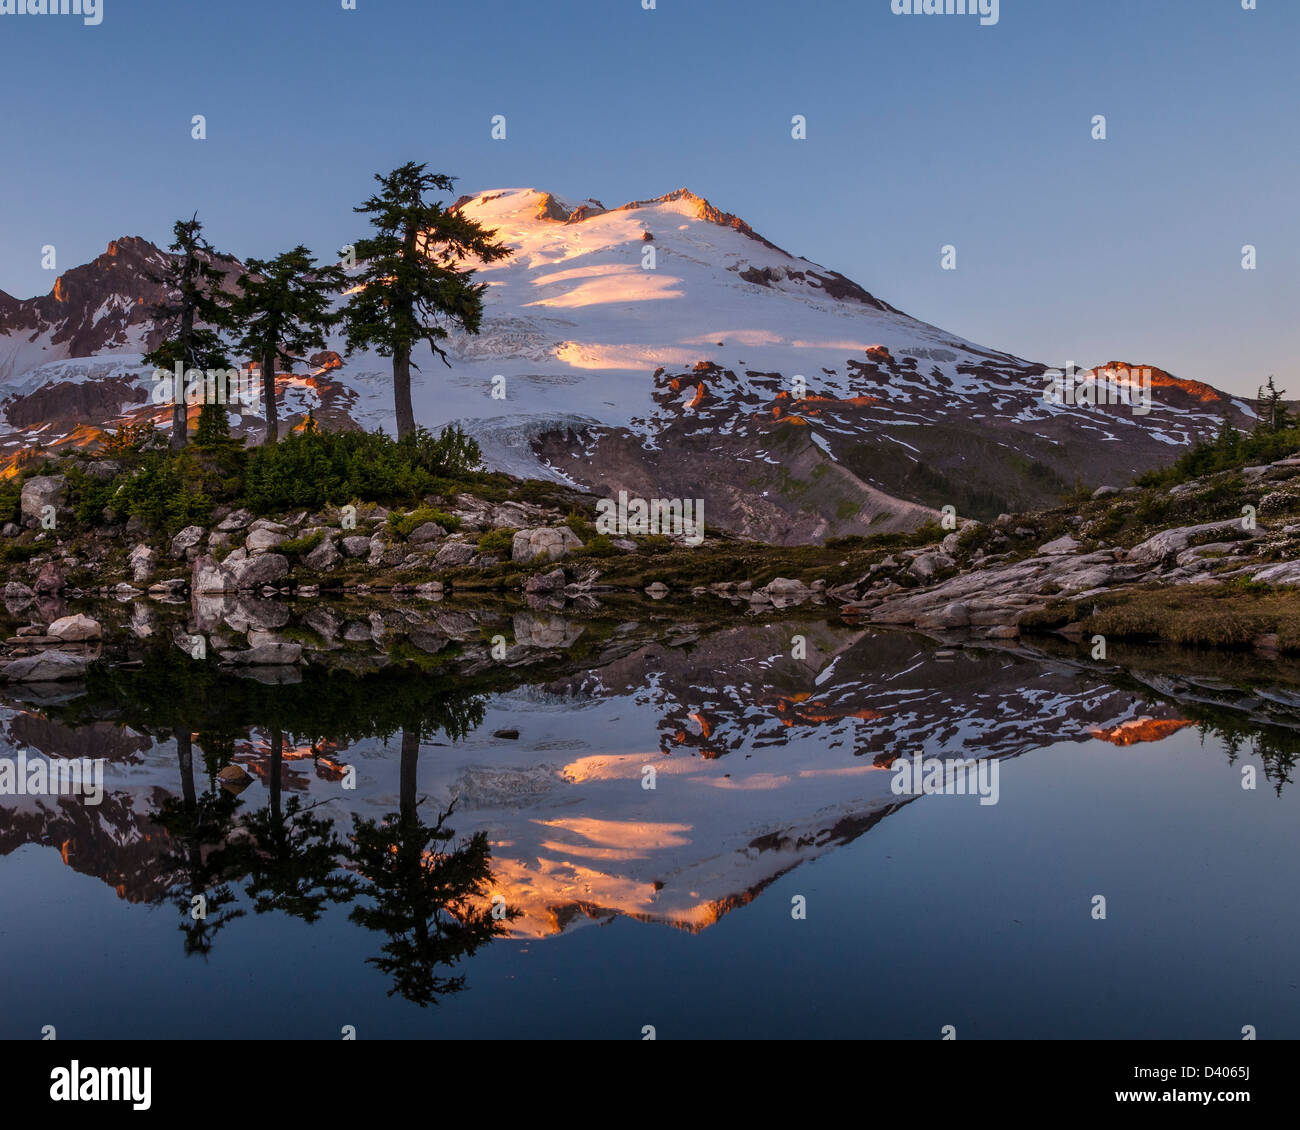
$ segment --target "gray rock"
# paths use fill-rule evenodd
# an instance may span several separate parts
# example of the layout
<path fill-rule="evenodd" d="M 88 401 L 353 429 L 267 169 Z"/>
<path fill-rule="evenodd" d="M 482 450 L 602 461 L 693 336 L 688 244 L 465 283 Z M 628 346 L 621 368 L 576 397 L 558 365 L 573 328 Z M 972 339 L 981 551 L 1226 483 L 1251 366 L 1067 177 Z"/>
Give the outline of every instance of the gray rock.
<path fill-rule="evenodd" d="M 407 541 L 414 545 L 427 545 L 444 538 L 447 532 L 443 527 L 433 522 L 426 522 L 414 529 L 408 536 Z"/>
<path fill-rule="evenodd" d="M 948 629 L 957 629 L 969 627 L 971 623 L 971 614 L 967 605 L 961 602 L 952 602 L 937 611 L 923 616 L 917 619 L 916 624 L 917 628 Z"/>
<path fill-rule="evenodd" d="M 476 555 L 473 547 L 467 543 L 458 541 L 447 541 L 440 547 L 434 558 L 433 567 L 438 569 L 459 567 L 468 564 Z"/>
<path fill-rule="evenodd" d="M 30 603 L 34 598 L 35 594 L 31 588 L 21 582 L 11 581 L 4 586 L 3 599 L 6 604 L 23 604 Z"/>
<path fill-rule="evenodd" d="M 135 545 L 128 558 L 128 562 L 132 570 L 132 580 L 138 583 L 146 581 L 151 575 L 157 563 L 157 553 L 153 548 L 143 543 Z"/>
<path fill-rule="evenodd" d="M 806 595 L 809 591 L 802 581 L 778 577 L 765 586 L 765 591 L 769 597 L 786 596 L 795 596 Z"/>
<path fill-rule="evenodd" d="M 372 544 L 371 539 L 363 536 L 353 535 L 342 539 L 341 545 L 344 555 L 350 558 L 358 558 L 370 555 Z"/>
<path fill-rule="evenodd" d="M 328 571 L 336 567 L 342 559 L 333 539 L 327 538 L 304 557 L 303 564 L 310 570 L 319 572 Z"/>
<path fill-rule="evenodd" d="M 564 590 L 566 583 L 565 575 L 563 569 L 558 568 L 546 574 L 537 574 L 528 578 L 524 586 L 524 592 L 532 594 L 554 593 Z"/>
<path fill-rule="evenodd" d="M 283 555 L 266 553 L 237 562 L 233 566 L 234 585 L 238 589 L 255 589 L 268 584 L 273 584 L 285 578 L 289 570 L 288 560 Z"/>
<path fill-rule="evenodd" d="M 46 506 L 53 506 L 57 512 L 63 505 L 67 477 L 60 475 L 37 476 L 27 480 L 22 486 L 20 500 L 21 515 L 25 525 L 39 526 Z"/>
<path fill-rule="evenodd" d="M 1276 586 L 1300 584 L 1300 561 L 1287 561 L 1270 565 L 1256 572 L 1253 577 L 1255 581 Z"/>
<path fill-rule="evenodd" d="M 1224 521 L 1164 530 L 1129 550 L 1125 556 L 1126 561 L 1137 563 L 1160 563 L 1171 559 L 1197 542 L 1215 540 L 1240 540 L 1262 536 L 1262 528 L 1249 531 L 1243 528 L 1241 519 L 1234 518 Z"/>
<path fill-rule="evenodd" d="M 1103 485 L 1095 489 L 1091 496 L 1094 499 L 1100 499 L 1119 494 L 1120 492 L 1119 488 L 1108 485 Z"/>
<path fill-rule="evenodd" d="M 197 595 L 220 594 L 234 591 L 236 587 L 234 581 L 233 570 L 218 562 L 210 555 L 200 555 L 194 560 L 191 579 L 191 589 Z"/>
<path fill-rule="evenodd" d="M 908 571 L 918 579 L 924 582 L 930 580 L 942 570 L 952 568 L 956 563 L 944 553 L 922 553 L 913 560 Z"/>
<path fill-rule="evenodd" d="M 178 560 L 184 560 L 189 556 L 191 560 L 197 555 L 197 547 L 207 532 L 202 526 L 192 525 L 180 531 L 172 540 L 170 547 L 171 556 Z"/>
<path fill-rule="evenodd" d="M 223 532 L 233 532 L 245 529 L 253 522 L 253 515 L 245 509 L 237 509 L 227 516 L 217 525 L 216 529 Z"/>
<path fill-rule="evenodd" d="M 102 627 L 98 622 L 82 614 L 75 614 L 55 620 L 47 630 L 47 635 L 66 642 L 81 642 L 102 639 Z"/>
<path fill-rule="evenodd" d="M 583 546 L 582 541 L 566 526 L 519 530 L 514 536 L 511 549 L 511 560 L 523 563 L 539 560 L 554 561 Z"/>
<path fill-rule="evenodd" d="M 263 519 L 259 519 L 253 523 L 245 540 L 245 547 L 250 555 L 264 553 L 276 548 L 288 538 L 290 532 L 287 526 Z"/>
<path fill-rule="evenodd" d="M 49 651 L 37 655 L 17 659 L 0 668 L 0 677 L 11 682 L 36 683 L 64 681 L 83 678 L 91 661 L 86 657 L 72 655 L 59 651 Z"/>
<path fill-rule="evenodd" d="M 1040 546 L 1038 553 L 1043 556 L 1059 556 L 1075 554 L 1082 548 L 1082 544 L 1067 534 Z"/>
<path fill-rule="evenodd" d="M 299 643 L 280 642 L 260 644 L 242 652 L 223 653 L 223 660 L 238 666 L 268 667 L 293 665 L 301 662 L 302 648 Z"/>

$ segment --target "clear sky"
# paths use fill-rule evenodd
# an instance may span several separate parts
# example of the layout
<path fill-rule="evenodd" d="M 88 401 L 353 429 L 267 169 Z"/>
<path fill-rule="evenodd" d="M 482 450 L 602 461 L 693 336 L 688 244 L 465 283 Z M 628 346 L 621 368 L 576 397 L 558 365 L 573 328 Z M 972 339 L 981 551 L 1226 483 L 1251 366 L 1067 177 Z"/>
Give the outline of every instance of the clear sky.
<path fill-rule="evenodd" d="M 1249 12 L 1236 0 L 1000 0 L 998 24 L 981 27 L 977 17 L 892 15 L 890 0 L 661 0 L 648 12 L 639 0 L 356 0 L 356 11 L 329 0 L 103 0 L 103 23 L 89 28 L 74 16 L 0 15 L 0 142 L 7 202 L 0 223 L 0 288 L 21 298 L 49 291 L 54 277 L 40 266 L 41 246 L 54 244 L 60 270 L 91 259 L 120 234 L 166 242 L 173 219 L 198 210 L 215 245 L 243 257 L 271 255 L 300 241 L 328 257 L 363 233 L 349 209 L 372 189 L 371 174 L 414 158 L 457 177 L 460 191 L 527 185 L 612 206 L 687 186 L 790 251 L 841 271 L 893 305 L 977 342 L 1050 363 L 1131 360 L 1249 393 L 1270 373 L 1300 398 L 1300 0 L 1262 0 Z M 1107 115 L 1108 141 L 1092 140 L 1092 115 Z M 940 270 L 942 245 L 957 247 L 957 271 Z M 1242 271 L 1242 245 L 1258 247 L 1258 270 Z M 191 140 L 192 115 L 206 115 L 208 140 Z M 807 140 L 791 139 L 792 115 L 806 116 Z M 506 115 L 506 140 L 490 138 L 494 114 Z"/>

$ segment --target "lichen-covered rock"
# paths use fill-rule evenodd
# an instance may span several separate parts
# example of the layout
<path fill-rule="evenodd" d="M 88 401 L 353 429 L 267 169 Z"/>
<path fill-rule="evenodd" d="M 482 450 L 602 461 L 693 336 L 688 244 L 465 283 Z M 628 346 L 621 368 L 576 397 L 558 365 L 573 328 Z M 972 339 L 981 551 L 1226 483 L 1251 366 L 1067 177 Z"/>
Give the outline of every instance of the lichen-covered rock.
<path fill-rule="evenodd" d="M 181 530 L 172 540 L 170 547 L 171 556 L 178 560 L 184 560 L 189 556 L 191 560 L 197 554 L 197 547 L 207 533 L 203 526 L 191 525 Z"/>
<path fill-rule="evenodd" d="M 128 562 L 132 571 L 132 580 L 138 583 L 145 581 L 150 577 L 157 563 L 157 552 L 147 544 L 141 543 L 135 546 L 128 557 Z"/>
<path fill-rule="evenodd" d="M 270 553 L 263 553 L 245 560 L 236 562 L 234 566 L 234 582 L 237 589 L 256 589 L 269 584 L 274 584 L 287 576 L 289 569 L 288 560 L 282 555 Z"/>
<path fill-rule="evenodd" d="M 326 538 L 303 558 L 303 563 L 308 569 L 319 572 L 327 571 L 336 567 L 342 559 L 333 539 Z"/>
<path fill-rule="evenodd" d="M 550 561 L 558 560 L 574 550 L 583 547 L 583 543 L 572 530 L 565 526 L 555 527 L 541 527 L 518 531 L 514 536 L 511 549 L 511 561 L 523 563 L 539 560 Z"/>
<path fill-rule="evenodd" d="M 56 513 L 63 505 L 66 483 L 65 475 L 39 476 L 28 479 L 22 486 L 20 500 L 21 515 L 25 525 L 38 526 L 46 513 L 46 508 L 52 506 Z"/>
<path fill-rule="evenodd" d="M 455 568 L 468 564 L 476 554 L 473 546 L 463 541 L 447 541 L 440 547 L 434 558 L 433 567 L 438 569 Z"/>
<path fill-rule="evenodd" d="M 276 548 L 288 538 L 290 532 L 287 526 L 263 519 L 259 519 L 253 523 L 245 540 L 245 547 L 250 555 L 265 553 Z"/>
<path fill-rule="evenodd" d="M 101 639 L 103 633 L 99 622 L 82 614 L 76 614 L 55 620 L 47 629 L 48 636 L 67 642 L 82 642 Z"/>

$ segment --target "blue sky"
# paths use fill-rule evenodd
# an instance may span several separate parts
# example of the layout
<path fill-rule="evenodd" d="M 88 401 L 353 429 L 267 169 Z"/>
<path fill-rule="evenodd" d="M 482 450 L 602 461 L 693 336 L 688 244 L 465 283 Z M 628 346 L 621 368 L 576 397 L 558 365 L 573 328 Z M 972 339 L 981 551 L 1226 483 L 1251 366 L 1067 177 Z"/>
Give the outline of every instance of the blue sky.
<path fill-rule="evenodd" d="M 1250 12 L 1237 0 L 1002 0 L 996 27 L 966 16 L 893 16 L 889 0 L 662 0 L 649 12 L 636 0 L 358 0 L 355 12 L 335 0 L 104 0 L 103 23 L 87 28 L 76 17 L 0 16 L 0 65 L 6 102 L 0 125 L 8 204 L 0 224 L 0 288 L 21 297 L 49 291 L 54 277 L 39 266 L 41 245 L 55 244 L 61 270 L 91 259 L 115 236 L 137 234 L 165 243 L 173 218 L 198 210 L 214 243 L 241 256 L 267 256 L 301 241 L 327 256 L 362 233 L 350 208 L 371 191 L 371 174 L 414 158 L 457 177 L 461 191 L 528 185 L 613 206 L 686 186 L 746 220 L 779 246 L 843 272 L 897 307 L 980 343 L 1049 362 L 1137 361 L 1248 393 L 1270 373 L 1300 398 L 1300 209 L 1296 206 L 1300 155 L 1300 2 L 1263 0 Z M 1091 140 L 1092 115 L 1107 115 L 1109 140 Z M 940 270 L 942 245 L 958 248 L 958 271 Z M 1241 247 L 1258 246 L 1259 269 L 1241 270 Z M 208 140 L 190 139 L 192 115 L 206 115 Z M 791 139 L 791 115 L 806 115 L 808 140 Z M 507 140 L 490 139 L 492 115 L 507 116 Z"/>

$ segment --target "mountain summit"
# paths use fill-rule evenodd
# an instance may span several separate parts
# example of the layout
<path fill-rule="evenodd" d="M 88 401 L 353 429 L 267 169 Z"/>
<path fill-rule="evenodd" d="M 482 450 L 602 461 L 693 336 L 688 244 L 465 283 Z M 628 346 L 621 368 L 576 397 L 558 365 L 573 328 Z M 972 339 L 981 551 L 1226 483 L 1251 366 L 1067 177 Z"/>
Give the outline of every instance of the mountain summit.
<path fill-rule="evenodd" d="M 481 334 L 452 334 L 447 368 L 426 349 L 417 351 L 414 396 L 417 421 L 432 428 L 454 420 L 479 439 L 489 464 L 522 476 L 557 478 L 599 491 L 649 497 L 705 497 L 710 524 L 772 541 L 793 542 L 911 527 L 949 504 L 961 515 L 983 518 L 1052 501 L 1077 481 L 1116 480 L 1169 461 L 1181 447 L 1218 430 L 1224 417 L 1248 424 L 1251 408 L 1216 389 L 1151 368 L 1151 411 L 1140 415 L 1124 404 L 1052 403 L 1047 366 L 982 347 L 907 315 L 838 272 L 788 253 L 741 219 L 687 189 L 613 208 L 528 187 L 464 195 L 453 205 L 515 249 L 509 260 L 483 266 L 478 277 L 488 284 Z M 61 275 L 50 295 L 21 302 L 0 293 L 0 389 L 11 434 L 0 440 L 12 452 L 40 427 L 43 443 L 57 442 L 67 420 L 103 425 L 151 414 L 140 356 L 157 336 L 147 311 L 158 296 L 151 279 L 167 254 L 141 238 L 122 238 L 91 263 Z M 312 410 L 327 424 L 393 428 L 388 359 L 360 352 L 342 362 L 318 356 L 280 379 L 289 417 Z M 1141 368 L 1113 361 L 1090 372 L 1099 383 L 1132 388 Z"/>

